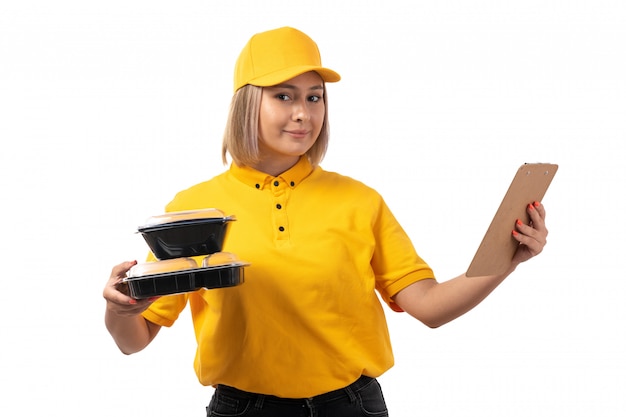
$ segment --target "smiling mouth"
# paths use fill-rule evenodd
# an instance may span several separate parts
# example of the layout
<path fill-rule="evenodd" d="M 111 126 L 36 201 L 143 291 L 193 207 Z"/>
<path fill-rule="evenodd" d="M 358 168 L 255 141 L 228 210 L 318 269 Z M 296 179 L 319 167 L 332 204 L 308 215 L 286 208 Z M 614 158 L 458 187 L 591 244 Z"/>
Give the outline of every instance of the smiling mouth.
<path fill-rule="evenodd" d="M 309 132 L 305 130 L 286 130 L 285 132 L 290 135 L 298 138 L 305 137 Z"/>

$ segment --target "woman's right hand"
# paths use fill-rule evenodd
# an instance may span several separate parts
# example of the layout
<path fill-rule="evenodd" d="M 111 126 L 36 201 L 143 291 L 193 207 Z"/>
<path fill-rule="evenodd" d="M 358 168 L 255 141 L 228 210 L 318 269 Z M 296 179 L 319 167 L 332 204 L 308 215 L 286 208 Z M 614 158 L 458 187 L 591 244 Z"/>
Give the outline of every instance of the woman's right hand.
<path fill-rule="evenodd" d="M 113 267 L 110 277 L 106 284 L 103 292 L 103 296 L 107 302 L 107 310 L 121 316 L 136 316 L 143 312 L 157 298 L 140 299 L 136 299 L 129 296 L 128 287 L 123 281 L 130 269 L 137 264 L 137 261 L 126 261 Z"/>
<path fill-rule="evenodd" d="M 140 351 L 148 345 L 159 332 L 160 326 L 144 319 L 140 314 L 150 306 L 158 297 L 143 299 L 134 299 L 128 295 L 128 289 L 123 279 L 127 276 L 127 272 L 138 262 L 134 261 L 127 261 L 113 267 L 111 275 L 104 288 L 103 295 L 106 301 L 105 324 L 109 332 L 122 352 L 129 354 Z"/>

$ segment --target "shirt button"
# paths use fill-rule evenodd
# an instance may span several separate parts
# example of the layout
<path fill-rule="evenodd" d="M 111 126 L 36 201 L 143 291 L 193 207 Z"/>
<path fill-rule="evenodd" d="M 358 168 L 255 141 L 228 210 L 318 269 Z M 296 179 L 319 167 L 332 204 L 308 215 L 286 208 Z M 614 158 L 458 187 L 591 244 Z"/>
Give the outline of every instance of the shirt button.
<path fill-rule="evenodd" d="M 281 204 L 276 204 L 276 208 L 280 210 L 282 208 Z"/>
<path fill-rule="evenodd" d="M 279 182 L 277 181 L 276 180 L 273 184 L 276 186 L 279 186 Z"/>
<path fill-rule="evenodd" d="M 291 181 L 290 184 L 292 187 L 295 186 L 295 182 L 293 181 Z"/>
<path fill-rule="evenodd" d="M 280 226 L 279 229 L 279 231 L 283 232 L 285 230 L 283 226 Z"/>
<path fill-rule="evenodd" d="M 258 190 L 260 188 L 260 184 L 255 184 L 255 186 Z"/>

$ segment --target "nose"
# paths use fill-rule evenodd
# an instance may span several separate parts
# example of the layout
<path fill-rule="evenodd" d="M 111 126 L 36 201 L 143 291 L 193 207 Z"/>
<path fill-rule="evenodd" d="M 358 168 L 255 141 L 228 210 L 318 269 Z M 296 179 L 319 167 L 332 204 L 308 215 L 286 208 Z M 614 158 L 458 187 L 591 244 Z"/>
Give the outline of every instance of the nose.
<path fill-rule="evenodd" d="M 309 120 L 310 116 L 309 110 L 306 102 L 302 100 L 294 101 L 292 112 L 292 120 L 300 122 Z"/>

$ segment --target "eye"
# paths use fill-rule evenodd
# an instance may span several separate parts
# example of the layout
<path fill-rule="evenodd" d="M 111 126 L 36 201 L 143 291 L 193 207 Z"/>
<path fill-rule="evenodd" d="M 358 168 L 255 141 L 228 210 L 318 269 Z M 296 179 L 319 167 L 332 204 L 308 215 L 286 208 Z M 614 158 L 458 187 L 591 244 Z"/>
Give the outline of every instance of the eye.
<path fill-rule="evenodd" d="M 283 101 L 287 101 L 291 98 L 286 94 L 280 93 L 276 95 L 276 97 L 277 99 Z"/>
<path fill-rule="evenodd" d="M 313 96 L 309 96 L 308 100 L 311 102 L 319 102 L 322 98 L 319 96 L 315 95 Z"/>

